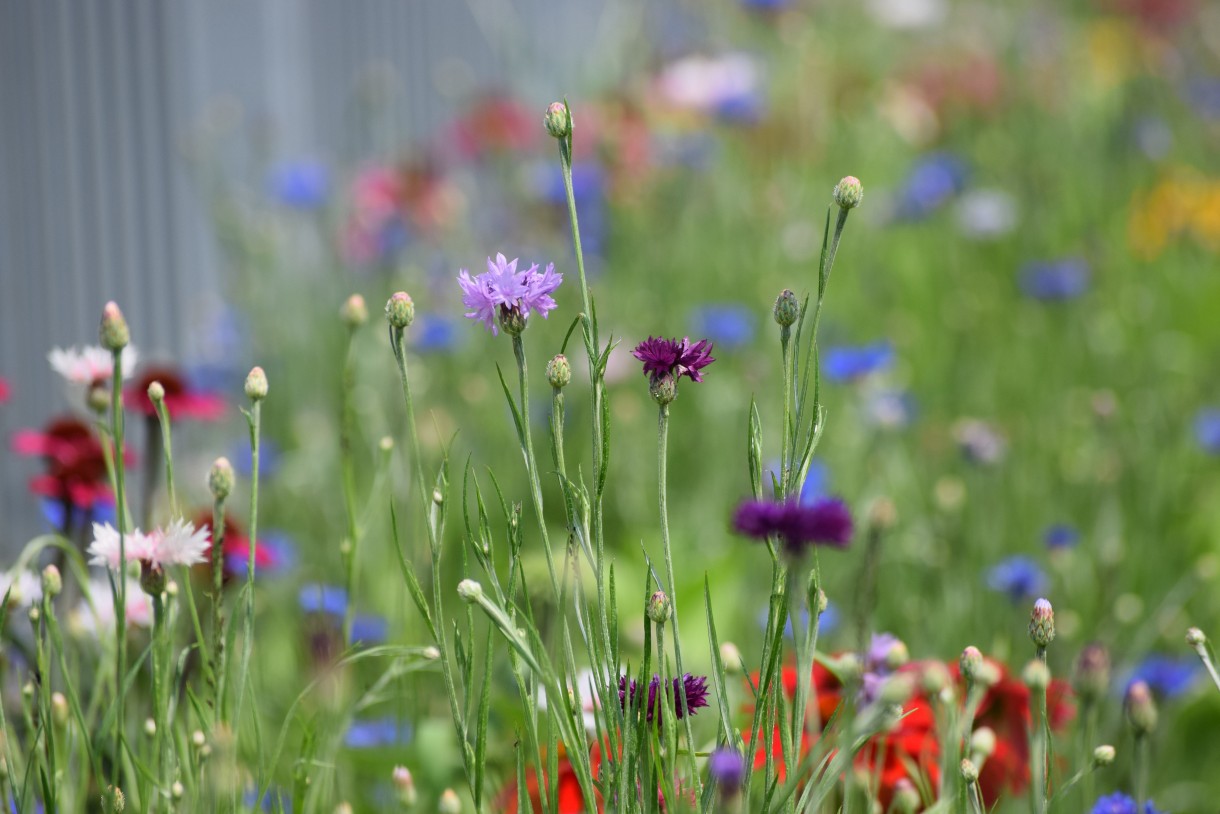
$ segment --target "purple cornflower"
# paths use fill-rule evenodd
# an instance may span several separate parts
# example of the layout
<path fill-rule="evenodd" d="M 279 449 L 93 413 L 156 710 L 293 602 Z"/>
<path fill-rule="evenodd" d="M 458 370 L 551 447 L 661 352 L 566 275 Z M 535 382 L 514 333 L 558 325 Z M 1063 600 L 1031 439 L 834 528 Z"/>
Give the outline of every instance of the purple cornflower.
<path fill-rule="evenodd" d="M 731 748 L 723 747 L 715 751 L 709 756 L 707 764 L 709 776 L 716 784 L 723 796 L 730 797 L 736 794 L 740 789 L 744 781 L 745 771 L 745 762 L 741 754 Z"/>
<path fill-rule="evenodd" d="M 844 502 L 834 498 L 818 500 L 809 506 L 792 500 L 780 503 L 763 500 L 748 500 L 739 505 L 733 517 L 733 527 L 739 533 L 759 539 L 777 535 L 791 555 L 799 555 L 808 544 L 826 544 L 841 548 L 846 547 L 850 541 L 853 529 L 851 514 Z"/>
<path fill-rule="evenodd" d="M 708 697 L 707 678 L 686 673 L 682 678 L 674 678 L 670 680 L 671 687 L 662 695 L 661 702 L 665 700 L 665 695 L 672 691 L 675 719 L 680 720 L 684 717 L 687 710 L 693 715 L 699 709 L 708 706 Z M 655 674 L 649 682 L 646 715 L 646 722 L 651 725 L 659 709 L 657 696 L 661 686 L 661 677 Z M 626 710 L 629 704 L 634 704 L 637 690 L 637 682 L 621 675 L 619 692 L 620 703 Z M 682 705 L 682 690 L 684 686 L 687 703 L 685 711 Z"/>
<path fill-rule="evenodd" d="M 1091 810 L 1091 814 L 1141 814 L 1136 800 L 1119 791 L 1115 793 L 1098 798 Z M 1142 814 L 1163 814 L 1155 808 L 1152 801 L 1146 801 Z"/>
<path fill-rule="evenodd" d="M 502 326 L 520 333 L 531 311 L 546 317 L 549 311 L 557 307 L 550 294 L 562 283 L 562 275 L 554 271 L 554 265 L 550 264 L 540 273 L 537 263 L 522 271 L 517 271 L 518 258 L 508 262 L 503 254 L 497 254 L 495 261 L 488 257 L 488 271 L 472 278 L 466 269 L 461 269 L 458 278 L 463 294 L 463 305 L 471 309 L 464 316 L 483 322 L 495 336 L 498 332 L 496 321 L 498 316 Z"/>
<path fill-rule="evenodd" d="M 989 571 L 987 581 L 990 588 L 1008 595 L 1013 602 L 1018 602 L 1043 593 L 1045 587 L 1046 579 L 1042 571 L 1035 561 L 1026 556 L 1016 555 L 1001 561 Z"/>
<path fill-rule="evenodd" d="M 632 352 L 633 356 L 644 363 L 644 373 L 650 376 L 654 383 L 668 375 L 675 381 L 685 374 L 694 382 L 702 382 L 700 370 L 715 360 L 711 355 L 712 344 L 706 339 L 693 343 L 685 336 L 682 341 L 650 336 L 635 347 Z"/>
<path fill-rule="evenodd" d="M 1054 524 L 1046 529 L 1044 533 L 1044 542 L 1048 549 L 1059 550 L 1075 547 L 1079 542 L 1081 534 L 1073 527 L 1066 524 Z"/>

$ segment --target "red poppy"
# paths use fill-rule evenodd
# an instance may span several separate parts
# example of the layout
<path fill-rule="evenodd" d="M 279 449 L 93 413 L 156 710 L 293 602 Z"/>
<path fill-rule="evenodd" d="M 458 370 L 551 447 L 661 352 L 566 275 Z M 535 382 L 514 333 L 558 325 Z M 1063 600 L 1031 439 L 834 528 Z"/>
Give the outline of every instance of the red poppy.
<path fill-rule="evenodd" d="M 152 418 L 156 418 L 156 409 L 147 394 L 148 387 L 155 381 L 161 384 L 165 392 L 164 401 L 171 419 L 176 421 L 193 419 L 207 421 L 219 419 L 225 411 L 225 401 L 220 395 L 193 390 L 180 373 L 166 367 L 148 367 L 139 379 L 129 386 L 124 395 L 124 400 L 127 407 Z"/>
<path fill-rule="evenodd" d="M 574 769 L 564 753 L 563 745 L 560 743 L 560 754 L 557 766 L 557 804 L 559 814 L 585 814 L 587 810 L 577 776 Z M 504 788 L 499 797 L 497 809 L 509 814 L 518 814 L 518 787 L 515 781 Z M 537 772 L 527 768 L 526 775 L 526 790 L 530 799 L 531 812 L 543 812 Z M 590 755 L 593 777 L 597 777 L 600 765 L 600 748 L 594 743 Z M 600 798 L 597 802 L 597 811 L 599 814 L 605 809 Z"/>
<path fill-rule="evenodd" d="M 88 424 L 74 417 L 61 417 L 51 422 L 43 431 L 21 430 L 14 435 L 12 445 L 14 452 L 24 455 L 40 455 L 46 460 L 47 472 L 30 480 L 29 487 L 34 493 L 60 501 L 69 501 L 77 508 L 89 510 L 98 502 L 112 500 L 102 445 Z M 130 462 L 131 456 L 127 453 L 124 460 Z"/>

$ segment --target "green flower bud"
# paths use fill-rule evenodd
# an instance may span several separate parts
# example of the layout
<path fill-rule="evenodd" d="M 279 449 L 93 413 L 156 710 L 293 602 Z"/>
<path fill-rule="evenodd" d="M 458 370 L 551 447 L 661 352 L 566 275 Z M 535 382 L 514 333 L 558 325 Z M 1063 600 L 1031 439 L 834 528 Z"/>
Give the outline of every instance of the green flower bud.
<path fill-rule="evenodd" d="M 101 797 L 101 804 L 104 811 L 110 814 L 121 814 L 125 809 L 125 798 L 123 792 L 117 786 L 109 786 L 103 793 Z"/>
<path fill-rule="evenodd" d="M 472 603 L 477 601 L 483 597 L 483 590 L 479 582 L 469 579 L 463 579 L 458 586 L 458 594 L 466 603 Z"/>
<path fill-rule="evenodd" d="M 158 381 L 152 381 L 147 388 L 147 394 L 150 400 L 155 404 L 159 404 L 164 401 L 165 393 L 163 385 Z"/>
<path fill-rule="evenodd" d="M 130 338 L 129 328 L 119 307 L 115 302 L 111 301 L 104 306 L 100 327 L 100 342 L 103 348 L 112 351 L 119 351 L 129 344 Z"/>
<path fill-rule="evenodd" d="M 1050 672 L 1046 664 L 1038 659 L 1034 659 L 1027 664 L 1022 673 L 1022 678 L 1025 684 L 1031 689 L 1037 691 L 1042 691 L 1046 690 L 1050 683 L 1051 677 Z"/>
<path fill-rule="evenodd" d="M 159 597 L 165 590 L 167 581 L 165 571 L 160 567 L 148 562 L 141 562 L 140 584 L 143 591 L 150 596 Z"/>
<path fill-rule="evenodd" d="M 651 380 L 649 392 L 654 401 L 660 405 L 666 405 L 673 402 L 676 398 L 677 392 L 677 384 L 675 379 L 671 375 L 667 374 Z"/>
<path fill-rule="evenodd" d="M 1116 760 L 1116 751 L 1114 747 L 1110 745 L 1101 745 L 1096 747 L 1093 753 L 1093 761 L 1095 766 L 1101 767 L 1110 765 Z"/>
<path fill-rule="evenodd" d="M 220 457 L 214 462 L 208 475 L 208 487 L 215 501 L 223 501 L 232 493 L 235 483 L 235 476 L 233 467 L 226 457 Z"/>
<path fill-rule="evenodd" d="M 662 625 L 668 621 L 672 612 L 672 603 L 668 596 L 662 591 L 657 591 L 652 594 L 647 604 L 647 615 L 655 624 Z"/>
<path fill-rule="evenodd" d="M 561 354 L 556 354 L 548 363 L 546 367 L 546 378 L 553 388 L 557 389 L 561 389 L 567 386 L 571 380 L 571 367 L 569 362 L 565 355 Z"/>
<path fill-rule="evenodd" d="M 518 336 L 523 333 L 528 324 L 528 312 L 521 309 L 515 306 L 509 307 L 501 306 L 499 310 L 499 323 L 501 328 L 510 335 L 514 336 Z"/>
<path fill-rule="evenodd" d="M 1186 634 L 1186 643 L 1193 648 L 1198 648 L 1206 644 L 1207 640 L 1206 634 L 1199 628 L 1195 627 L 1190 627 Z"/>
<path fill-rule="evenodd" d="M 1050 602 L 1044 598 L 1040 598 L 1035 602 L 1029 625 L 1029 633 L 1032 641 L 1039 648 L 1046 648 L 1055 637 L 1055 629 L 1053 608 Z"/>
<path fill-rule="evenodd" d="M 352 294 L 344 303 L 341 307 L 340 311 L 340 315 L 343 321 L 352 328 L 358 327 L 364 324 L 367 320 L 369 315 L 367 306 L 362 295 L 358 294 Z"/>
<path fill-rule="evenodd" d="M 68 723 L 69 717 L 69 706 L 65 696 L 60 692 L 54 692 L 51 697 L 51 717 L 54 724 L 61 729 Z"/>
<path fill-rule="evenodd" d="M 549 135 L 557 139 L 564 139 L 571 134 L 572 128 L 570 115 L 567 105 L 562 102 L 553 102 L 547 108 L 544 118 L 544 124 Z"/>
<path fill-rule="evenodd" d="M 855 208 L 862 202 L 863 194 L 861 181 L 853 176 L 846 176 L 836 185 L 833 191 L 833 198 L 836 205 L 845 210 Z"/>
<path fill-rule="evenodd" d="M 1078 696 L 1085 702 L 1093 702 L 1105 696 L 1109 689 L 1111 673 L 1109 656 L 1105 646 L 1099 643 L 1090 643 L 1082 649 L 1076 663 L 1073 685 Z"/>
<path fill-rule="evenodd" d="M 960 764 L 960 771 L 962 778 L 966 783 L 971 784 L 976 783 L 979 776 L 979 771 L 975 764 L 970 759 L 963 759 Z"/>
<path fill-rule="evenodd" d="M 1135 681 L 1127 690 L 1124 703 L 1127 718 L 1137 736 L 1147 735 L 1155 729 L 1158 718 L 1158 711 L 1149 686 L 1145 681 Z"/>
<path fill-rule="evenodd" d="M 968 682 L 973 682 L 977 679 L 984 664 L 984 660 L 982 655 L 978 648 L 974 646 L 968 646 L 962 652 L 959 663 L 962 675 L 966 678 Z"/>
<path fill-rule="evenodd" d="M 55 564 L 49 564 L 42 570 L 42 587 L 44 594 L 50 597 L 57 596 L 62 590 L 63 585 L 61 573 Z"/>
<path fill-rule="evenodd" d="M 776 299 L 773 310 L 774 319 L 779 325 L 787 327 L 796 323 L 800 315 L 800 304 L 794 292 L 789 289 L 784 289 Z"/>
<path fill-rule="evenodd" d="M 971 759 L 978 764 L 982 763 L 995 752 L 997 744 L 997 736 L 992 728 L 984 726 L 973 731 L 970 740 L 970 747 Z"/>
<path fill-rule="evenodd" d="M 393 294 L 387 302 L 385 310 L 387 320 L 394 329 L 405 329 L 413 322 L 415 315 L 415 308 L 411 298 L 406 292 L 400 291 Z"/>
<path fill-rule="evenodd" d="M 439 814 L 461 814 L 462 810 L 462 804 L 460 799 L 453 789 L 445 789 L 440 798 L 437 810 Z"/>
<path fill-rule="evenodd" d="M 110 409 L 112 398 L 109 383 L 104 381 L 95 381 L 89 385 L 86 395 L 86 405 L 90 410 L 99 415 L 103 415 Z"/>
<path fill-rule="evenodd" d="M 268 390 L 268 382 L 264 371 L 260 366 L 255 366 L 250 371 L 245 382 L 244 388 L 246 396 L 252 401 L 259 401 L 266 397 Z"/>

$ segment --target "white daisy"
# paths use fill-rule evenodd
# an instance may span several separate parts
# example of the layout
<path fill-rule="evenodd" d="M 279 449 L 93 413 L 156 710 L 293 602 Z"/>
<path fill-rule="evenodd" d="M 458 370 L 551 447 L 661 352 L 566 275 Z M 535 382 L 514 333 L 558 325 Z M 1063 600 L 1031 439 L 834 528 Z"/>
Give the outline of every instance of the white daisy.
<path fill-rule="evenodd" d="M 94 538 L 87 551 L 91 555 L 90 564 L 106 566 L 117 570 L 120 566 L 120 533 L 109 523 L 93 523 Z M 154 542 L 152 537 L 135 529 L 126 533 L 124 543 L 127 562 L 151 559 L 154 551 Z"/>
<path fill-rule="evenodd" d="M 92 609 L 87 600 L 82 600 L 75 619 L 76 624 L 81 631 L 95 634 L 99 631 L 113 631 L 115 622 L 115 604 L 109 581 L 103 578 L 89 580 L 89 595 L 93 601 Z M 147 628 L 151 626 L 153 619 L 152 598 L 144 592 L 140 586 L 138 580 L 128 579 L 126 587 L 126 621 L 129 626 Z"/>
<path fill-rule="evenodd" d="M 157 530 L 150 535 L 152 543 L 151 562 L 162 567 L 173 565 L 190 565 L 205 562 L 205 554 L 210 548 L 209 532 L 207 528 L 196 529 L 192 524 L 180 518 L 170 523 L 167 527 Z"/>
<path fill-rule="evenodd" d="M 15 575 L 11 572 L 0 573 L 0 600 L 8 592 L 10 607 L 21 608 L 33 605 L 41 601 L 42 593 L 41 579 L 38 575 L 28 570 L 23 570 Z"/>
<path fill-rule="evenodd" d="M 53 370 L 71 384 L 86 386 L 98 380 L 109 380 L 113 370 L 113 362 L 111 352 L 98 346 L 64 348 L 56 348 L 49 352 L 48 360 Z M 135 369 L 138 359 L 138 352 L 134 346 L 128 344 L 121 353 L 124 380 L 130 378 Z"/>

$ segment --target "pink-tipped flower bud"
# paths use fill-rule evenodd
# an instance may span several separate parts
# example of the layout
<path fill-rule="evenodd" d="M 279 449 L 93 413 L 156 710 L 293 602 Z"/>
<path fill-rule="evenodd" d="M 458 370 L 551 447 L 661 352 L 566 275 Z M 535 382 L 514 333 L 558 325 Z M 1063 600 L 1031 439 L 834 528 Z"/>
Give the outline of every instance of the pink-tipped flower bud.
<path fill-rule="evenodd" d="M 235 483 L 235 474 L 232 466 L 226 457 L 220 457 L 214 462 L 208 475 L 208 487 L 215 501 L 223 501 L 232 493 Z"/>
<path fill-rule="evenodd" d="M 364 324 L 367 320 L 369 315 L 366 303 L 362 295 L 358 294 L 352 294 L 341 307 L 340 312 L 341 319 L 350 327 L 355 328 Z"/>
<path fill-rule="evenodd" d="M 544 118 L 544 124 L 549 135 L 557 139 L 563 139 L 571 135 L 572 129 L 572 124 L 568 106 L 562 102 L 553 102 L 547 108 Z"/>
<path fill-rule="evenodd" d="M 1095 642 L 1087 645 L 1082 649 L 1076 663 L 1073 684 L 1075 691 L 1082 701 L 1089 703 L 1104 697 L 1109 689 L 1111 674 L 1110 658 L 1104 645 Z"/>
<path fill-rule="evenodd" d="M 119 307 L 113 300 L 104 305 L 101 321 L 99 334 L 102 347 L 113 352 L 121 350 L 130 343 L 130 335 L 128 325 Z"/>
<path fill-rule="evenodd" d="M 976 765 L 970 759 L 963 759 L 960 764 L 960 773 L 963 780 L 968 784 L 973 784 L 977 782 L 979 777 L 979 771 Z"/>
<path fill-rule="evenodd" d="M 862 202 L 863 194 L 862 184 L 859 179 L 853 176 L 846 176 L 840 180 L 833 190 L 833 198 L 836 205 L 845 210 L 855 208 Z"/>
<path fill-rule="evenodd" d="M 561 354 L 557 354 L 548 363 L 545 370 L 547 380 L 554 389 L 558 390 L 564 388 L 570 383 L 572 373 L 569 361 L 565 355 Z"/>
<path fill-rule="evenodd" d="M 1022 671 L 1022 677 L 1023 681 L 1031 690 L 1038 691 L 1045 691 L 1049 686 L 1051 678 L 1049 669 L 1045 663 L 1039 659 L 1035 659 L 1030 661 Z"/>
<path fill-rule="evenodd" d="M 796 323 L 800 315 L 800 304 L 795 293 L 789 289 L 784 289 L 776 299 L 773 310 L 774 319 L 780 326 L 788 327 Z"/>
<path fill-rule="evenodd" d="M 913 814 L 921 808 L 923 803 L 920 793 L 912 781 L 904 776 L 896 781 L 893 788 L 892 806 L 896 814 Z"/>
<path fill-rule="evenodd" d="M 1053 608 L 1050 602 L 1044 598 L 1039 598 L 1034 605 L 1029 624 L 1029 633 L 1032 641 L 1039 648 L 1046 648 L 1055 637 L 1055 628 Z"/>
<path fill-rule="evenodd" d="M 263 369 L 258 366 L 254 366 L 250 371 L 245 381 L 244 390 L 247 397 L 252 401 L 256 402 L 261 400 L 267 396 L 268 390 L 268 383 L 266 375 Z"/>
<path fill-rule="evenodd" d="M 416 804 L 418 796 L 411 772 L 405 767 L 400 765 L 394 767 L 392 773 L 392 780 L 400 804 L 405 808 L 411 808 Z"/>
<path fill-rule="evenodd" d="M 647 604 L 647 615 L 655 624 L 662 625 L 668 621 L 672 612 L 672 603 L 668 596 L 662 591 L 657 591 L 652 594 Z"/>
<path fill-rule="evenodd" d="M 1149 685 L 1143 681 L 1136 681 L 1131 684 L 1126 693 L 1124 701 L 1124 706 L 1128 720 L 1137 736 L 1148 735 L 1156 726 L 1158 715 L 1157 708 Z"/>
<path fill-rule="evenodd" d="M 453 789 L 445 789 L 440 798 L 437 810 L 439 814 L 461 814 L 462 810 L 462 804 L 460 799 Z"/>
<path fill-rule="evenodd" d="M 984 664 L 984 660 L 980 650 L 974 646 L 968 646 L 962 652 L 959 663 L 962 675 L 971 683 L 977 680 Z"/>
<path fill-rule="evenodd" d="M 147 394 L 150 401 L 157 405 L 164 401 L 165 393 L 163 385 L 158 381 L 152 381 L 147 388 Z"/>
<path fill-rule="evenodd" d="M 393 294 L 387 302 L 385 310 L 387 320 L 393 328 L 401 330 L 406 328 L 413 322 L 415 315 L 415 309 L 413 301 L 409 295 L 402 290 Z"/>

